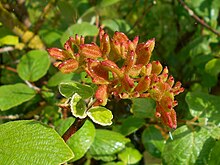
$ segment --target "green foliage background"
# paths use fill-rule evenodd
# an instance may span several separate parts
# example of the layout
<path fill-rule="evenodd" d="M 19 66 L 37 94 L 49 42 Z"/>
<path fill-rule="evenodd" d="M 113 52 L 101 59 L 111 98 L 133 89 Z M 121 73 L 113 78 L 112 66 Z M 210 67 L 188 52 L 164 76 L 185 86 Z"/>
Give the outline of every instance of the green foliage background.
<path fill-rule="evenodd" d="M 220 164 L 220 73 L 220 5 L 219 0 L 185 0 L 184 2 L 192 11 L 186 11 L 179 0 L 133 0 L 129 1 L 123 0 L 38 0 L 15 1 L 9 0 L 1 0 L 0 5 L 0 58 L 1 62 L 0 113 L 0 164 L 13 162 L 25 164 L 60 164 L 68 161 L 69 164 L 99 164 L 112 165 L 135 164 L 206 164 L 215 165 Z M 103 27 L 112 36 L 115 30 L 123 32 L 131 39 L 138 35 L 141 42 L 153 38 L 157 39 L 152 58 L 159 60 L 163 65 L 168 67 L 175 80 L 181 81 L 186 91 L 177 97 L 179 105 L 177 107 L 178 128 L 174 131 L 167 128 L 154 118 L 155 104 L 152 100 L 144 99 L 122 100 L 117 103 L 113 100 L 109 102 L 108 107 L 114 114 L 113 126 L 101 127 L 90 121 L 86 121 L 79 131 L 70 138 L 66 145 L 58 134 L 62 135 L 75 119 L 68 112 L 64 112 L 56 105 L 65 101 L 59 93 L 58 86 L 61 82 L 72 80 L 89 84 L 92 82 L 83 74 L 62 74 L 53 67 L 45 49 L 52 47 L 62 48 L 68 37 L 77 34 L 86 36 L 86 42 L 97 41 L 98 26 Z M 192 17 L 192 13 L 202 20 L 203 26 Z M 207 23 L 210 28 L 216 30 L 218 34 L 205 27 L 203 23 Z M 172 131 L 173 141 L 168 135 L 168 131 Z M 31 152 L 25 150 L 24 146 L 32 148 Z M 3 153 L 11 154 L 12 150 L 14 154 L 9 156 Z M 47 125 L 52 126 L 57 132 L 47 126 Z M 38 159 L 44 153 L 43 159 Z M 31 119 L 39 121 L 26 121 Z M 17 147 L 11 148 L 12 144 Z M 26 156 L 21 157 L 18 153 Z M 19 142 L 25 145 L 19 145 Z"/>

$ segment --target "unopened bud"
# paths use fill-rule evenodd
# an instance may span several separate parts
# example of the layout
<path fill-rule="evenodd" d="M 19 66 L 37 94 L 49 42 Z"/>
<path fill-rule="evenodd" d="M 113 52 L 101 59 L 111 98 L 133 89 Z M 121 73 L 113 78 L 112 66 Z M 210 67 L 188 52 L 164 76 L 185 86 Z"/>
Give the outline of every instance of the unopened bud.
<path fill-rule="evenodd" d="M 48 52 L 51 57 L 57 60 L 64 60 L 70 58 L 71 56 L 67 51 L 57 48 L 51 48 L 47 49 Z"/>
<path fill-rule="evenodd" d="M 81 44 L 80 47 L 80 54 L 87 58 L 96 59 L 97 59 L 97 58 L 102 56 L 102 53 L 100 49 L 96 44 L 92 43 L 93 44 Z"/>
<path fill-rule="evenodd" d="M 73 59 L 68 59 L 70 60 L 67 60 L 58 65 L 58 69 L 62 72 L 65 73 L 69 73 L 74 71 L 78 69 L 78 62 L 77 61 Z"/>
<path fill-rule="evenodd" d="M 160 62 L 158 61 L 153 61 L 152 64 L 152 73 L 156 73 L 154 74 L 159 75 L 161 72 L 163 68 Z"/>

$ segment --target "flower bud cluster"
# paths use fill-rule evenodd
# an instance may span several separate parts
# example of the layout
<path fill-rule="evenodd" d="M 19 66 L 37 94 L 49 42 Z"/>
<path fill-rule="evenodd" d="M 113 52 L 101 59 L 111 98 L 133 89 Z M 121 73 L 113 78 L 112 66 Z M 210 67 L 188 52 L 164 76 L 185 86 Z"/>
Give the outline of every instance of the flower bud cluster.
<path fill-rule="evenodd" d="M 77 35 L 73 39 L 71 36 L 64 46 L 65 50 L 54 48 L 48 49 L 50 56 L 57 60 L 54 64 L 61 72 L 68 73 L 78 71 L 86 71 L 88 75 L 98 87 L 95 94 L 96 101 L 93 106 L 101 105 L 105 106 L 109 97 L 113 95 L 116 98 L 122 99 L 125 98 L 150 97 L 156 101 L 156 111 L 155 116 L 162 119 L 163 123 L 171 128 L 175 129 L 177 125 L 175 110 L 173 108 L 177 105 L 177 101 L 173 97 L 184 91 L 180 82 L 174 83 L 174 79 L 172 76 L 168 76 L 168 67 L 163 67 L 159 61 L 155 61 L 149 62 L 155 45 L 155 38 L 151 39 L 144 43 L 138 43 L 140 37 L 136 37 L 132 40 L 129 40 L 125 34 L 121 32 L 115 32 L 112 38 L 100 28 L 99 35 L 100 43 L 99 47 L 96 43 L 84 44 L 84 38 Z"/>

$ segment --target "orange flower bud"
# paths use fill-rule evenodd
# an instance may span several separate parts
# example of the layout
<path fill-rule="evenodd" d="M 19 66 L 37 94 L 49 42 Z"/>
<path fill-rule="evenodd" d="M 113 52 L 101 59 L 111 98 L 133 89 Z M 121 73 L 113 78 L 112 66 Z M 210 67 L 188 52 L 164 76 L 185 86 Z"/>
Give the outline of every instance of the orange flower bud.
<path fill-rule="evenodd" d="M 138 83 L 139 84 L 135 87 L 134 91 L 136 91 L 140 93 L 146 92 L 149 88 L 150 86 L 151 80 L 149 76 L 144 76 L 146 77 L 142 77 Z"/>
<path fill-rule="evenodd" d="M 154 74 L 159 75 L 161 72 L 163 68 L 160 62 L 158 61 L 153 61 L 152 64 L 152 73 L 156 73 Z"/>
<path fill-rule="evenodd" d="M 99 106 L 100 105 L 105 106 L 107 104 L 108 94 L 107 89 L 107 85 L 100 85 L 96 91 L 95 95 L 96 101 L 94 104 L 94 106 Z"/>
<path fill-rule="evenodd" d="M 90 43 L 92 44 L 81 44 L 80 47 L 80 54 L 87 58 L 96 59 L 97 59 L 97 58 L 102 56 L 102 53 L 100 49 L 95 43 Z"/>
<path fill-rule="evenodd" d="M 78 62 L 77 61 L 73 59 L 68 59 L 70 60 L 67 60 L 59 64 L 58 67 L 59 70 L 64 73 L 69 73 L 74 71 L 78 69 Z"/>
<path fill-rule="evenodd" d="M 104 68 L 107 70 L 112 72 L 116 74 L 119 78 L 123 78 L 123 74 L 119 67 L 112 61 L 108 60 L 104 60 L 106 61 L 102 61 L 101 64 L 103 67 Z"/>
<path fill-rule="evenodd" d="M 111 48 L 110 44 L 110 40 L 108 34 L 106 33 L 105 32 L 101 38 L 100 43 L 100 48 L 103 56 L 105 59 L 107 55 L 108 56 L 110 52 Z"/>
<path fill-rule="evenodd" d="M 57 48 L 51 48 L 47 49 L 48 52 L 51 57 L 57 60 L 64 60 L 70 58 L 71 56 L 67 51 Z"/>

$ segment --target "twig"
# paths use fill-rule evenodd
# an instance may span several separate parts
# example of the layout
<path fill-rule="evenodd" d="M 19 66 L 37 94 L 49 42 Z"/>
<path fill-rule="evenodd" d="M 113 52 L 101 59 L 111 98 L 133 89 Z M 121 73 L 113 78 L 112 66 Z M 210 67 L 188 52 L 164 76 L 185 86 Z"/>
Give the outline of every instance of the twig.
<path fill-rule="evenodd" d="M 62 138 L 63 138 L 65 142 L 80 128 L 86 120 L 86 118 L 82 119 L 76 118 L 74 122 L 69 128 L 63 135 Z"/>
<path fill-rule="evenodd" d="M 25 80 L 24 82 L 31 88 L 37 91 L 38 92 L 42 91 L 41 90 L 41 89 L 31 84 L 29 81 Z"/>
<path fill-rule="evenodd" d="M 149 12 L 152 7 L 156 4 L 156 1 L 153 1 L 149 7 L 148 5 L 148 8 L 142 12 L 142 15 L 137 19 L 133 25 L 127 32 L 128 34 L 133 28 L 134 30 L 134 27 L 138 25 L 138 24 L 143 18 L 147 13 L 148 12 Z"/>
<path fill-rule="evenodd" d="M 12 120 L 19 119 L 20 118 L 18 114 L 16 115 L 12 115 L 4 116 L 0 116 L 1 121 L 3 119 L 5 119 L 9 120 L 7 119 Z"/>
<path fill-rule="evenodd" d="M 210 26 L 203 20 L 198 17 L 194 12 L 194 11 L 189 8 L 186 3 L 183 2 L 183 0 L 178 0 L 179 2 L 189 14 L 190 16 L 194 18 L 197 22 L 212 32 L 217 35 L 220 36 L 220 32 L 215 29 L 214 29 Z"/>
<path fill-rule="evenodd" d="M 14 68 L 7 66 L 3 65 L 2 64 L 0 68 L 5 69 L 11 71 L 15 73 L 17 73 L 17 70 Z"/>
<path fill-rule="evenodd" d="M 8 52 L 9 51 L 13 51 L 14 49 L 14 47 L 10 46 L 6 46 L 8 47 L 4 47 L 0 48 L 0 53 Z"/>
<path fill-rule="evenodd" d="M 35 25 L 34 28 L 33 32 L 36 34 L 37 34 L 43 24 L 45 20 L 46 15 L 48 14 L 54 5 L 55 3 L 56 5 L 57 0 L 50 0 L 50 2 L 44 7 L 43 11 L 40 16 Z"/>

